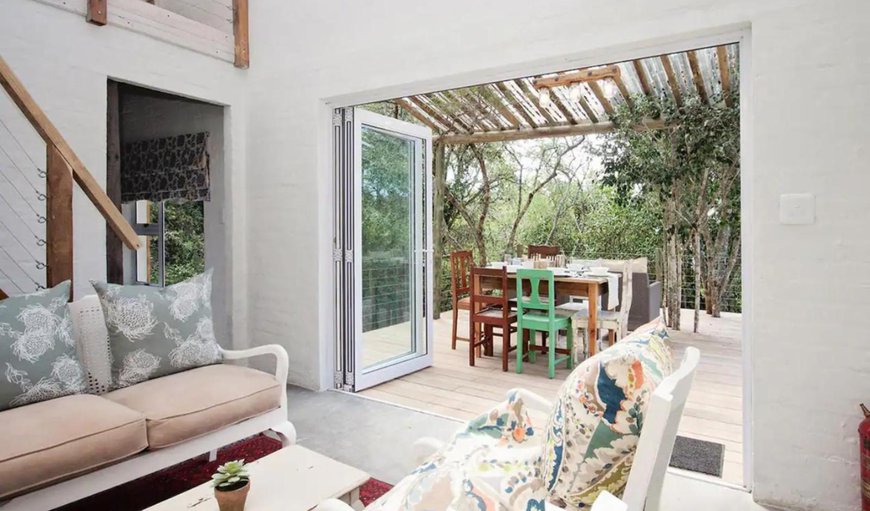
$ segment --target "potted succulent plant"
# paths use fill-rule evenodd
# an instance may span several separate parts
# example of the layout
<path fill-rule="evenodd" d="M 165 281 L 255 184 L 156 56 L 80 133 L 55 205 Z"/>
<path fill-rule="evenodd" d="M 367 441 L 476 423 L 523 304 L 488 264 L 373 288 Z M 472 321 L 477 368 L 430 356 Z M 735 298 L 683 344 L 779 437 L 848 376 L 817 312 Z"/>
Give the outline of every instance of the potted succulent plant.
<path fill-rule="evenodd" d="M 212 477 L 212 483 L 214 487 L 216 500 L 221 511 L 243 511 L 248 493 L 250 489 L 250 481 L 248 472 L 244 460 L 237 460 L 228 462 L 218 467 L 217 471 Z"/>

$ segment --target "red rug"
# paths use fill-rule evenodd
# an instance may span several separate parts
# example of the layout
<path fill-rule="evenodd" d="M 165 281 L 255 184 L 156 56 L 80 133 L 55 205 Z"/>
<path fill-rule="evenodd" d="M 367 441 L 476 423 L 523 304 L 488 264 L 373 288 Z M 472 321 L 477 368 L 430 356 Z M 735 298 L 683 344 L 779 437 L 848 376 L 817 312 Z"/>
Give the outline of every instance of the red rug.
<path fill-rule="evenodd" d="M 55 511 L 139 511 L 208 481 L 219 465 L 228 461 L 240 459 L 250 462 L 267 455 L 281 448 L 281 442 L 261 434 L 219 449 L 216 462 L 208 462 L 207 455 L 192 459 L 160 471 L 62 507 Z M 371 478 L 359 489 L 363 504 L 368 505 L 392 488 L 390 484 Z"/>

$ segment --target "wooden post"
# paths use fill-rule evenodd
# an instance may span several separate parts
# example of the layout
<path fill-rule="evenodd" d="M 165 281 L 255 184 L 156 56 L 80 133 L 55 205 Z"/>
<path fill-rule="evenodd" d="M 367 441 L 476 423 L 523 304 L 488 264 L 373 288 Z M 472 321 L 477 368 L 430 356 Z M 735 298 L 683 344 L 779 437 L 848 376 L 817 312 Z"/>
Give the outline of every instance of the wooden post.
<path fill-rule="evenodd" d="M 440 319 L 442 294 L 441 281 L 441 271 L 443 259 L 444 194 L 444 190 L 446 183 L 445 160 L 445 149 L 444 144 L 438 143 L 434 147 L 433 227 L 433 250 L 434 254 L 433 265 L 433 275 L 434 319 Z"/>
<path fill-rule="evenodd" d="M 99 26 L 103 26 L 107 24 L 107 8 L 108 0 L 88 0 L 87 5 L 87 13 L 86 18 L 88 22 Z"/>
<path fill-rule="evenodd" d="M 106 193 L 117 209 L 121 210 L 121 147 L 120 124 L 120 107 L 119 84 L 113 81 L 109 81 L 107 87 L 107 158 L 106 181 Z M 106 233 L 106 244 L 107 282 L 117 284 L 123 284 L 123 245 L 121 239 L 108 227 Z"/>
<path fill-rule="evenodd" d="M 73 178 L 71 169 L 64 158 L 55 146 L 48 144 L 47 149 L 46 186 L 46 247 L 47 283 L 48 287 L 52 287 L 62 282 L 73 278 L 73 221 L 72 198 Z"/>
<path fill-rule="evenodd" d="M 0 300 L 3 300 L 9 297 L 8 296 L 5 292 L 4 293 L 1 289 L 0 291 Z"/>
<path fill-rule="evenodd" d="M 235 56 L 234 65 L 239 68 L 247 69 L 250 63 L 249 46 L 249 30 L 248 7 L 248 0 L 233 0 L 233 20 Z"/>

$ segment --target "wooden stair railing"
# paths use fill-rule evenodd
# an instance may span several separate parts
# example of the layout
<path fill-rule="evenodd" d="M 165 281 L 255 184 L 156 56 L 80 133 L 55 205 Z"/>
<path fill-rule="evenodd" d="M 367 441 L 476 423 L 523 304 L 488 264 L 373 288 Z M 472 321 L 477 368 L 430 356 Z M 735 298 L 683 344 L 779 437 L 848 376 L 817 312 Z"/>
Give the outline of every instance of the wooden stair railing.
<path fill-rule="evenodd" d="M 108 226 L 129 249 L 139 249 L 139 239 L 132 227 L 98 183 L 44 112 L 38 105 L 2 57 L 0 57 L 0 84 L 47 145 L 46 178 L 46 281 L 49 288 L 73 277 L 73 251 L 72 192 L 73 182 L 77 183 L 106 221 Z M 0 290 L 0 300 L 6 294 Z"/>

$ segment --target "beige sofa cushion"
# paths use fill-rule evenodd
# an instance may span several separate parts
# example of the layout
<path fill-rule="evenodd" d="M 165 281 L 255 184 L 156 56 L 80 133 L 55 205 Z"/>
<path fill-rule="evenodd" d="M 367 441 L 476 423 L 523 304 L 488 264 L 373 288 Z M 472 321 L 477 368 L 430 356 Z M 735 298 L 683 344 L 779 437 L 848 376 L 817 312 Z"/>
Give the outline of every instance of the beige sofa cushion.
<path fill-rule="evenodd" d="M 278 382 L 272 375 L 249 368 L 224 364 L 196 368 L 151 380 L 105 394 L 105 398 L 145 414 L 149 448 L 154 449 L 167 447 L 214 431 L 280 407 L 281 388 Z"/>
<path fill-rule="evenodd" d="M 0 443 L 0 500 L 78 475 L 112 463 L 144 450 L 147 446 L 145 417 L 139 413 L 94 395 L 72 395 L 3 411 L 0 415 L 3 433 Z"/>
<path fill-rule="evenodd" d="M 630 266 L 630 271 L 633 273 L 648 273 L 648 258 L 644 257 L 634 259 L 626 260 L 605 259 L 601 260 L 601 265 L 607 267 L 612 272 L 622 272 L 624 263 L 629 260 Z"/>

